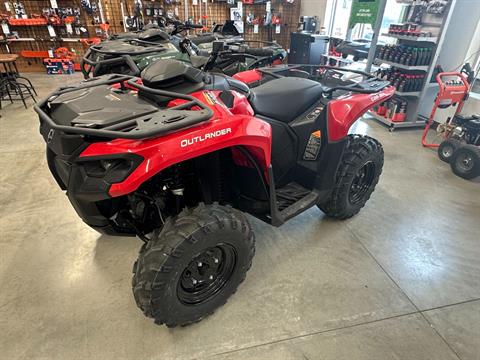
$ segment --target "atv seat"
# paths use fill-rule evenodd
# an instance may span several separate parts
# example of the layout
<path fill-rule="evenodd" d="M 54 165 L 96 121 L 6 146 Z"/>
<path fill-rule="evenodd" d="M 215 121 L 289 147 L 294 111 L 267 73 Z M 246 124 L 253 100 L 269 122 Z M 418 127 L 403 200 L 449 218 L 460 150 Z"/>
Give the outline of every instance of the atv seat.
<path fill-rule="evenodd" d="M 309 79 L 292 77 L 285 77 L 273 80 L 255 88 L 250 91 L 250 102 L 256 114 L 260 115 L 287 123 L 293 120 L 311 107 L 314 103 L 320 99 L 324 88 L 318 83 Z"/>

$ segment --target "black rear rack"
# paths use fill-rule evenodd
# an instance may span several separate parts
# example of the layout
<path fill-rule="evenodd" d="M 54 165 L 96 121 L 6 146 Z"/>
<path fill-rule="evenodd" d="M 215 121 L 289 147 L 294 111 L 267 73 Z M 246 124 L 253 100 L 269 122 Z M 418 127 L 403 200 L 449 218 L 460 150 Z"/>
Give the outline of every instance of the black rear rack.
<path fill-rule="evenodd" d="M 213 116 L 213 111 L 207 106 L 192 96 L 168 91 L 153 89 L 138 83 L 139 78 L 126 75 L 111 75 L 106 79 L 102 77 L 92 78 L 85 81 L 83 86 L 73 86 L 60 88 L 35 105 L 34 109 L 39 115 L 41 124 L 45 124 L 51 129 L 58 130 L 67 134 L 76 134 L 102 138 L 145 139 L 152 138 L 195 125 L 208 120 Z M 60 95 L 93 87 L 114 84 L 120 84 L 121 89 L 127 90 L 126 83 L 130 87 L 152 95 L 157 95 L 167 99 L 184 99 L 185 103 L 172 107 L 159 109 L 141 117 L 124 119 L 114 124 L 101 128 L 93 128 L 77 126 L 58 125 L 48 114 L 49 103 L 53 101 Z M 198 106 L 198 110 L 191 109 Z"/>
<path fill-rule="evenodd" d="M 357 74 L 363 76 L 364 81 L 358 83 L 351 81 L 349 82 L 343 81 L 343 84 L 325 88 L 325 93 L 331 93 L 338 90 L 342 90 L 359 93 L 370 94 L 376 93 L 392 85 L 389 83 L 391 82 L 378 79 L 377 77 L 364 71 L 326 65 L 296 64 L 286 64 L 288 65 L 262 68 L 257 69 L 262 73 L 277 78 L 285 77 L 289 75 L 289 72 L 295 71 L 304 73 L 304 77 L 314 80 L 319 80 L 323 78 L 320 70 L 330 70 Z"/>

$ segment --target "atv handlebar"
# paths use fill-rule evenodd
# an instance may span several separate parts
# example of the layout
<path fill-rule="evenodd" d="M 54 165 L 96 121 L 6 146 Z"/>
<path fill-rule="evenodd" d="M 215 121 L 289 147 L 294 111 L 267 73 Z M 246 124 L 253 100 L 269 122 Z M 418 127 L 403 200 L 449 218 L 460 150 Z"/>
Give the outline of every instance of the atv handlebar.
<path fill-rule="evenodd" d="M 213 111 L 207 106 L 194 97 L 187 95 L 163 90 L 153 89 L 138 83 L 140 79 L 136 77 L 125 75 L 111 75 L 106 79 L 92 78 L 84 81 L 85 86 L 72 86 L 60 88 L 35 105 L 34 109 L 39 115 L 41 126 L 46 124 L 48 136 L 43 135 L 49 137 L 55 134 L 50 132 L 56 130 L 69 134 L 77 134 L 103 138 L 146 139 L 156 137 L 172 131 L 188 127 L 210 119 L 213 115 Z M 120 85 L 121 89 L 126 89 L 125 83 L 134 88 L 147 93 L 172 99 L 182 99 L 187 101 L 183 104 L 151 112 L 152 121 L 146 121 L 144 116 L 137 119 L 128 118 L 118 123 L 101 128 L 96 128 L 62 125 L 57 124 L 48 114 L 47 112 L 50 107 L 49 103 L 55 100 L 58 96 L 75 91 L 82 90 L 98 86 L 104 86 L 116 84 Z M 199 110 L 192 110 L 193 107 L 200 108 Z"/>
<path fill-rule="evenodd" d="M 175 26 L 172 32 L 171 31 L 171 35 L 175 35 L 187 30 L 196 29 L 202 29 L 204 26 L 200 24 L 195 24 L 187 22 L 183 23 L 175 21 L 170 23 Z"/>
<path fill-rule="evenodd" d="M 274 55 L 274 51 L 272 49 L 256 48 L 247 48 L 246 50 L 245 48 L 245 53 L 250 55 L 257 56 L 267 57 L 272 56 Z"/>

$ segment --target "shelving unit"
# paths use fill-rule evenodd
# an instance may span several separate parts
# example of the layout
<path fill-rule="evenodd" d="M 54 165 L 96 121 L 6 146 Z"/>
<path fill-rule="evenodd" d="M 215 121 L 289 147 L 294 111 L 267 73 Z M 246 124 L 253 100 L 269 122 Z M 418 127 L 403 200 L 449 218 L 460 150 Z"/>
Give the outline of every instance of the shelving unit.
<path fill-rule="evenodd" d="M 397 68 L 411 71 L 414 70 L 424 71 L 428 71 L 429 67 L 430 66 L 410 66 L 393 62 L 385 60 L 380 59 L 376 59 L 376 60 L 377 63 L 381 63 L 396 67 Z"/>
<path fill-rule="evenodd" d="M 408 36 L 400 35 L 387 33 L 383 33 L 382 36 L 394 38 L 400 40 L 402 40 L 414 42 L 426 42 L 437 43 L 438 39 L 438 37 L 432 37 L 418 36 L 420 37 Z"/>
<path fill-rule="evenodd" d="M 418 97 L 422 94 L 421 93 L 420 91 L 412 92 L 404 92 L 396 91 L 395 94 L 399 96 L 406 97 Z"/>
<path fill-rule="evenodd" d="M 374 118 L 378 121 L 388 126 L 389 126 L 389 130 L 392 131 L 396 128 L 406 128 L 417 127 L 421 127 L 425 125 L 425 121 L 424 119 L 420 120 L 416 120 L 413 125 L 411 122 L 394 122 L 389 119 L 382 116 L 370 110 L 369 115 Z"/>
<path fill-rule="evenodd" d="M 394 95 L 400 97 L 407 102 L 406 119 L 402 122 L 395 122 L 370 110 L 370 115 L 387 126 L 392 131 L 396 128 L 407 128 L 420 127 L 425 124 L 425 119 L 419 115 L 420 106 L 424 100 L 427 89 L 435 85 L 430 82 L 437 60 L 439 51 L 442 47 L 445 34 L 445 30 L 448 25 L 451 16 L 450 14 L 457 0 L 449 0 L 449 5 L 442 16 L 427 13 L 423 14 L 421 23 L 417 24 L 421 29 L 422 32 L 430 32 L 429 36 L 411 36 L 387 33 L 381 35 L 396 39 L 396 44 L 417 47 L 428 48 L 433 50 L 429 65 L 411 66 L 397 63 L 377 58 L 373 61 L 378 65 L 382 64 L 404 70 L 408 74 L 425 74 L 425 79 L 420 91 L 410 92 L 402 92 L 396 91 Z M 413 1 L 401 2 L 405 7 L 403 23 L 407 25 L 410 11 L 414 5 Z"/>

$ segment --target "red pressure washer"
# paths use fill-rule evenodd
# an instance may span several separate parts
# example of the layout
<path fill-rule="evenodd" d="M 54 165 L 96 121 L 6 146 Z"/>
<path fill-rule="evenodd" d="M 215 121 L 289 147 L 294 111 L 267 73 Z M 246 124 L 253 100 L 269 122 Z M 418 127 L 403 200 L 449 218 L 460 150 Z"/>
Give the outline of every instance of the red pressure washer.
<path fill-rule="evenodd" d="M 461 111 L 468 96 L 470 89 L 470 84 L 464 74 L 460 72 L 441 72 L 436 76 L 436 80 L 439 85 L 439 91 L 436 98 L 429 118 L 424 129 L 421 142 L 424 147 L 433 148 L 439 147 L 439 144 L 433 143 L 427 143 L 426 138 L 429 130 L 433 122 L 436 112 L 438 108 L 446 108 L 450 106 L 457 106 L 455 114 L 447 123 L 457 116 Z M 445 137 L 449 134 L 445 131 Z"/>

